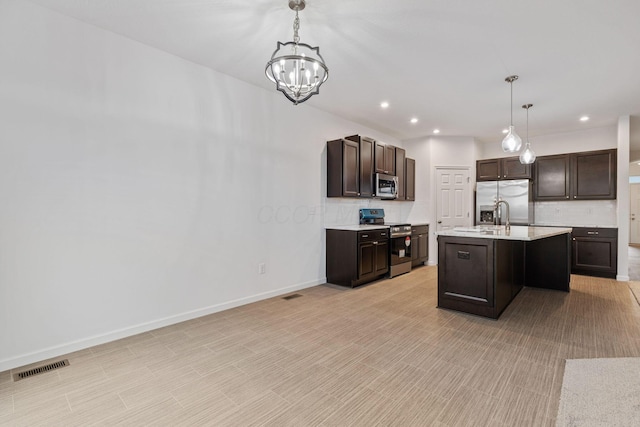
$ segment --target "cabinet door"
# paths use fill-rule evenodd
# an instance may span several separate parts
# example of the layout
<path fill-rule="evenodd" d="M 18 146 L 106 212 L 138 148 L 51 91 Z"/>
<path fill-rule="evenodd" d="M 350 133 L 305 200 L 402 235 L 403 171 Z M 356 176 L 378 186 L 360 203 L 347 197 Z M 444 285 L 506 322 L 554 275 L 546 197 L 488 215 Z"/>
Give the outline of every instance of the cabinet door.
<path fill-rule="evenodd" d="M 501 175 L 501 163 L 499 159 L 489 159 L 485 160 L 481 160 L 477 161 L 476 166 L 476 181 L 489 181 L 496 180 L 500 179 Z"/>
<path fill-rule="evenodd" d="M 374 274 L 376 270 L 376 263 L 377 253 L 376 249 L 377 245 L 374 245 L 373 242 L 368 242 L 359 244 L 358 269 L 358 280 Z"/>
<path fill-rule="evenodd" d="M 606 273 L 614 277 L 617 272 L 617 239 L 613 238 L 593 238 L 577 236 L 573 238 L 572 263 L 572 271 L 579 272 Z"/>
<path fill-rule="evenodd" d="M 385 145 L 376 142 L 375 145 L 375 173 L 385 173 Z"/>
<path fill-rule="evenodd" d="M 410 158 L 406 158 L 405 169 L 405 179 L 406 183 L 405 188 L 405 194 L 406 200 L 415 201 L 415 160 Z"/>
<path fill-rule="evenodd" d="M 343 140 L 343 179 L 342 186 L 343 188 L 342 195 L 346 197 L 356 197 L 360 194 L 359 187 L 359 177 L 360 173 L 359 164 L 359 144 L 353 141 Z"/>
<path fill-rule="evenodd" d="M 569 199 L 570 189 L 570 166 L 569 155 L 555 155 L 553 156 L 547 156 L 536 158 L 535 167 L 534 194 L 535 200 L 565 200 Z"/>
<path fill-rule="evenodd" d="M 395 159 L 396 147 L 389 145 L 385 145 L 384 163 L 385 165 L 385 173 L 391 175 L 396 175 L 395 165 Z"/>
<path fill-rule="evenodd" d="M 375 258 L 375 274 L 379 275 L 387 273 L 389 269 L 389 245 L 388 240 L 379 240 L 375 246 L 376 250 Z"/>
<path fill-rule="evenodd" d="M 502 159 L 502 179 L 531 179 L 531 165 L 525 164 L 520 163 L 519 157 L 511 157 Z"/>
<path fill-rule="evenodd" d="M 362 137 L 360 140 L 360 197 L 366 197 L 371 198 L 374 194 L 374 141 L 368 138 Z"/>
<path fill-rule="evenodd" d="M 616 199 L 616 180 L 617 150 L 603 150 L 580 153 L 575 153 L 571 155 L 572 172 L 572 198 L 577 200 L 582 199 Z"/>
<path fill-rule="evenodd" d="M 427 261 L 428 259 L 428 234 L 421 234 L 419 235 L 418 236 L 418 249 L 420 261 Z"/>
<path fill-rule="evenodd" d="M 411 255 L 412 265 L 416 265 L 419 264 L 419 239 L 420 241 L 419 235 L 412 235 L 411 238 Z"/>
<path fill-rule="evenodd" d="M 405 161 L 406 153 L 404 149 L 396 147 L 395 150 L 395 173 L 398 178 L 398 195 L 397 200 L 406 200 L 406 186 L 405 165 Z"/>

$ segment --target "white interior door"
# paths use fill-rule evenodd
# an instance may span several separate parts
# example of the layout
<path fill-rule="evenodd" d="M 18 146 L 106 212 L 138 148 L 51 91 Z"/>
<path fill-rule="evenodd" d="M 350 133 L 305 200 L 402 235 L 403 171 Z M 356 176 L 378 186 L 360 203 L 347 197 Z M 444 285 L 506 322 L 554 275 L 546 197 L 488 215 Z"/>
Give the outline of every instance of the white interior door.
<path fill-rule="evenodd" d="M 469 169 L 456 169 L 438 168 L 436 171 L 436 190 L 437 198 L 436 203 L 437 215 L 437 231 L 443 230 L 460 226 L 464 227 L 471 226 L 471 219 L 469 205 L 470 184 L 469 173 Z"/>
<path fill-rule="evenodd" d="M 629 233 L 629 243 L 634 244 L 640 244 L 640 184 L 630 184 L 630 196 L 629 200 L 630 204 Z"/>

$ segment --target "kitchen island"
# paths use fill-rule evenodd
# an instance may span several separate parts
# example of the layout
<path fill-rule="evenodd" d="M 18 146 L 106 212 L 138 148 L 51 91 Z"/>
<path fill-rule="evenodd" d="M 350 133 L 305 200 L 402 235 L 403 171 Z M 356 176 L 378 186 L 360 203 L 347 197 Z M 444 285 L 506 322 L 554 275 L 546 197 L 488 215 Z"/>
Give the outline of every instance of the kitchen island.
<path fill-rule="evenodd" d="M 571 255 L 570 228 L 512 226 L 509 230 L 502 226 L 477 226 L 438 231 L 438 307 L 456 310 L 496 319 L 515 297 L 523 286 L 538 287 L 569 292 Z"/>

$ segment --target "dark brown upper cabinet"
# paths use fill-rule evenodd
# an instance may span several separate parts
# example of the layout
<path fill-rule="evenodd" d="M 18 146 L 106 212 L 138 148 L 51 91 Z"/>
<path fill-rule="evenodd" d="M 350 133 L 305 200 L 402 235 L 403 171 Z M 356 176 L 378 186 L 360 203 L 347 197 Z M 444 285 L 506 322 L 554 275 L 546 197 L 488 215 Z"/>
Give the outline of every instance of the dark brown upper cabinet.
<path fill-rule="evenodd" d="M 415 160 L 411 158 L 406 158 L 405 169 L 406 184 L 405 189 L 406 200 L 413 201 L 415 200 Z"/>
<path fill-rule="evenodd" d="M 550 156 L 543 156 L 536 159 L 535 165 L 534 198 L 539 201 L 552 200 L 597 200 L 616 199 L 617 161 L 617 149 L 611 149 Z"/>
<path fill-rule="evenodd" d="M 375 146 L 375 173 L 381 173 L 391 175 L 395 175 L 395 149 L 396 147 L 376 141 Z"/>
<path fill-rule="evenodd" d="M 521 164 L 518 157 L 510 157 L 506 158 L 488 159 L 476 161 L 476 181 L 487 181 L 511 179 L 531 179 L 531 169 L 530 165 L 525 165 Z"/>
<path fill-rule="evenodd" d="M 531 179 L 532 176 L 531 171 L 531 165 L 525 164 L 520 163 L 519 157 L 502 158 L 502 179 Z"/>
<path fill-rule="evenodd" d="M 398 178 L 398 195 L 397 200 L 406 200 L 406 182 L 405 169 L 406 151 L 401 148 L 395 147 L 395 174 Z"/>
<path fill-rule="evenodd" d="M 359 197 L 369 198 L 374 197 L 375 192 L 374 185 L 374 151 L 375 141 L 370 138 L 357 135 L 347 136 L 345 139 L 359 143 L 360 149 L 360 163 L 359 168 L 360 190 Z"/>
<path fill-rule="evenodd" d="M 571 169 L 572 173 L 571 188 L 572 198 L 576 200 L 616 199 L 617 161 L 617 149 L 586 152 L 571 154 Z"/>
<path fill-rule="evenodd" d="M 327 142 L 327 197 L 360 197 L 360 144 L 356 142 L 346 139 L 342 139 Z"/>
<path fill-rule="evenodd" d="M 534 177 L 534 198 L 541 201 L 550 200 L 566 200 L 570 199 L 570 155 L 564 153 L 563 155 L 543 156 L 536 159 L 534 168 L 535 172 Z"/>

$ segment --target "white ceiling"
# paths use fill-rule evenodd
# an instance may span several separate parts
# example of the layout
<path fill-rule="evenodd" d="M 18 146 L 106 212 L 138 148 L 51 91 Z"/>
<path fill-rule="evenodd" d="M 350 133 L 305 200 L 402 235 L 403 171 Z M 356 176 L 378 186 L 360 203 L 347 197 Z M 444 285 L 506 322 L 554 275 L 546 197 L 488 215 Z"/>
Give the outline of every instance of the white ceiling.
<path fill-rule="evenodd" d="M 503 78 L 514 73 L 521 77 L 514 84 L 514 120 L 521 137 L 525 134 L 526 116 L 521 104 L 534 103 L 530 113 L 530 137 L 615 124 L 620 115 L 640 115 L 640 1 L 636 0 L 475 0 L 307 0 L 307 8 L 300 13 L 300 41 L 320 48 L 330 70 L 329 80 L 322 86 L 320 93 L 294 109 L 315 106 L 401 139 L 430 135 L 434 128 L 441 128 L 441 135 L 474 136 L 483 141 L 499 141 L 509 121 L 509 86 Z M 264 68 L 278 41 L 291 41 L 294 14 L 284 0 L 30 0 L 48 8 L 225 73 L 266 89 L 276 91 L 264 75 Z M 385 111 L 378 106 L 383 99 L 392 105 Z M 582 124 L 577 118 L 586 114 L 592 119 Z M 413 116 L 420 118 L 415 126 L 408 122 Z M 632 139 L 640 148 L 640 138 L 634 133 Z"/>

